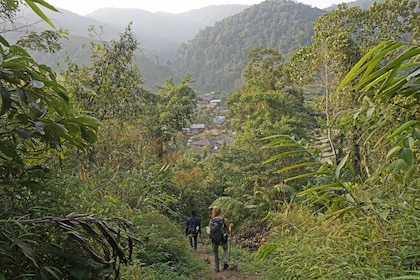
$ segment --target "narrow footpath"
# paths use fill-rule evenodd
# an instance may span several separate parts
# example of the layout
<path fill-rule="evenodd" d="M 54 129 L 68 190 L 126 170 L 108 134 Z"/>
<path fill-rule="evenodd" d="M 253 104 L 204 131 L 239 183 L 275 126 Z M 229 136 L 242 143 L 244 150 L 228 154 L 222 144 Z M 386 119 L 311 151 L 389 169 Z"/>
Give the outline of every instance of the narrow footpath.
<path fill-rule="evenodd" d="M 231 260 L 229 264 L 230 265 L 228 269 L 224 270 L 222 265 L 220 265 L 220 271 L 216 272 L 214 269 L 215 265 L 214 264 L 214 257 L 212 253 L 210 247 L 212 246 L 199 243 L 197 249 L 194 253 L 197 257 L 205 261 L 209 266 L 213 274 L 213 278 L 216 280 L 254 280 L 258 279 L 256 275 L 248 276 L 244 276 L 239 272 L 236 264 Z M 220 254 L 223 252 L 222 248 L 220 248 Z"/>

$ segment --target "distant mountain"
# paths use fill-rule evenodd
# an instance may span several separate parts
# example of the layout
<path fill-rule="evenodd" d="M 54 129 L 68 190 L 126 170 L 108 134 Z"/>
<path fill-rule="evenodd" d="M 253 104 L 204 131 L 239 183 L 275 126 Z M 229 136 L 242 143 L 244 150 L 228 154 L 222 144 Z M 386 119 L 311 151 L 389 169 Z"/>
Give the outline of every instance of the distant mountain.
<path fill-rule="evenodd" d="M 88 18 L 114 26 L 122 30 L 132 21 L 132 29 L 137 38 L 140 43 L 143 50 L 155 56 L 159 59 L 159 63 L 166 63 L 168 59 L 174 58 L 177 47 L 180 43 L 191 39 L 203 28 L 214 25 L 217 22 L 227 17 L 238 13 L 245 9 L 248 5 L 214 5 L 195 10 L 177 14 L 165 13 L 161 12 L 153 13 L 139 9 L 119 9 L 111 8 L 101 9 L 87 15 Z"/>
<path fill-rule="evenodd" d="M 314 20 L 327 11 L 315 8 L 289 0 L 267 0 L 262 3 L 250 6 L 246 5 L 217 5 L 178 14 L 162 13 L 153 13 L 138 9 L 100 9 L 86 16 L 81 16 L 66 10 L 56 13 L 46 10 L 44 11 L 57 27 L 69 30 L 69 40 L 62 41 L 63 50 L 55 54 L 33 53 L 37 60 L 58 70 L 64 68 L 66 55 L 73 61 L 80 64 L 90 63 L 90 46 L 89 26 L 95 26 L 102 40 L 116 39 L 132 21 L 132 30 L 140 44 L 140 49 L 136 56 L 136 60 L 146 81 L 145 87 L 149 89 L 161 84 L 170 76 L 180 79 L 189 71 L 196 81 L 194 85 L 199 92 L 214 91 L 231 92 L 239 88 L 241 81 L 241 74 L 245 66 L 249 50 L 256 46 L 270 47 L 278 50 L 286 57 L 301 46 L 309 44 Z M 26 27 L 26 31 L 39 30 L 47 27 L 46 23 L 30 24 L 40 20 L 33 13 L 23 9 L 17 20 L 17 25 Z M 358 0 L 346 5 L 358 5 L 366 8 L 376 1 L 368 0 Z M 21 36 L 20 32 L 7 32 L 7 39 L 12 41 Z M 102 34 L 98 27 L 102 28 Z"/>
<path fill-rule="evenodd" d="M 285 58 L 301 46 L 310 44 L 310 40 L 313 33 L 313 22 L 326 11 L 289 0 L 266 0 L 266 1 L 248 8 L 240 13 L 227 18 L 217 23 L 212 27 L 208 27 L 199 32 L 193 39 L 181 45 L 176 58 L 172 64 L 174 68 L 173 72 L 182 76 L 188 72 L 193 73 L 193 77 L 196 82 L 195 86 L 202 91 L 233 91 L 239 88 L 242 76 L 242 72 L 246 65 L 248 52 L 255 47 L 261 46 L 278 50 Z"/>
<path fill-rule="evenodd" d="M 220 5 L 216 6 L 210 6 L 200 9 L 178 14 L 162 13 L 152 13 L 138 9 L 100 9 L 86 16 L 82 16 L 63 9 L 58 13 L 42 9 L 58 28 L 69 30 L 69 39 L 62 42 L 63 49 L 55 54 L 50 54 L 33 52 L 34 57 L 40 62 L 49 65 L 58 70 L 64 68 L 66 55 L 75 63 L 84 64 L 90 61 L 89 41 L 93 40 L 89 36 L 89 27 L 93 25 L 99 33 L 101 39 L 107 41 L 118 38 L 119 34 L 132 22 L 132 30 L 140 44 L 140 50 L 137 56 L 137 61 L 146 82 L 145 87 L 150 89 L 154 86 L 163 84 L 167 77 L 172 76 L 170 71 L 166 64 L 168 60 L 175 56 L 177 47 L 181 42 L 193 38 L 201 29 L 227 17 L 237 13 L 248 7 L 247 5 Z M 6 38 L 12 42 L 22 35 L 26 31 L 40 30 L 49 28 L 47 24 L 40 22 L 38 17 L 24 6 L 17 18 L 17 26 L 26 26 L 18 32 L 7 32 Z M 101 27 L 102 31 L 97 28 Z"/>

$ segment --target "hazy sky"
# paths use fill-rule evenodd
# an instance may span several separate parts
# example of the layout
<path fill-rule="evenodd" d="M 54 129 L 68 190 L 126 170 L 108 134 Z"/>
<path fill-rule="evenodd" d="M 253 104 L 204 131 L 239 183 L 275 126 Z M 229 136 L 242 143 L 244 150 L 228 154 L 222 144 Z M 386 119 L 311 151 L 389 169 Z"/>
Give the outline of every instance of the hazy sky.
<path fill-rule="evenodd" d="M 261 3 L 264 0 L 47 0 L 47 2 L 58 8 L 62 8 L 81 15 L 85 15 L 97 9 L 106 7 L 121 8 L 137 8 L 153 12 L 160 11 L 172 13 L 178 13 L 200 8 L 211 5 L 236 4 L 242 4 L 249 5 Z M 349 2 L 352 0 L 297 0 L 295 1 L 310 5 L 314 7 L 323 8 L 329 7 L 332 4 L 336 4 L 344 2 Z"/>

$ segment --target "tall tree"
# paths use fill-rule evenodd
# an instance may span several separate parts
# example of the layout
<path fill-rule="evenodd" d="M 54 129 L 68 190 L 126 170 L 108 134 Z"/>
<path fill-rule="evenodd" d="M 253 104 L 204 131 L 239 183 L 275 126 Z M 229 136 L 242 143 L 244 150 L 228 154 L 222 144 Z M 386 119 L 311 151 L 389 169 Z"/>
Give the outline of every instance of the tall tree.
<path fill-rule="evenodd" d="M 0 123 L 2 130 L 0 141 L 0 164 L 3 170 L 2 175 L 4 182 L 11 182 L 22 177 L 22 173 L 27 173 L 45 163 L 43 159 L 46 151 L 53 149 L 60 153 L 64 152 L 62 146 L 73 145 L 86 150 L 89 144 L 96 141 L 97 120 L 86 115 L 76 113 L 71 106 L 68 93 L 64 86 L 59 83 L 53 70 L 47 66 L 39 64 L 21 47 L 14 45 L 9 45 L 7 41 L 0 37 L 1 41 L 0 49 L 1 53 L 1 100 Z M 42 1 L 47 8 L 51 7 Z M 35 5 L 31 0 L 30 5 Z M 10 4 L 11 9 L 15 7 Z"/>
<path fill-rule="evenodd" d="M 62 76 L 69 91 L 74 100 L 73 104 L 78 110 L 91 114 L 101 121 L 99 132 L 101 139 L 91 152 L 90 159 L 96 164 L 108 166 L 114 170 L 118 167 L 131 168 L 139 164 L 139 159 L 134 155 L 141 154 L 146 144 L 141 141 L 141 132 L 138 127 L 145 109 L 150 93 L 143 89 L 143 81 L 141 73 L 135 62 L 135 58 L 137 54 L 138 43 L 132 31 L 130 23 L 123 33 L 116 39 L 109 41 L 103 41 L 91 40 L 91 62 L 81 66 L 69 60 L 69 66 Z M 101 29 L 97 30 L 93 27 L 90 28 L 92 39 L 101 38 Z M 81 164 L 90 165 L 85 158 Z M 114 156 L 113 161 L 109 160 L 110 154 Z"/>
<path fill-rule="evenodd" d="M 131 24 L 124 31 L 118 40 L 112 40 L 109 42 L 103 41 L 99 43 L 92 41 L 91 46 L 91 65 L 81 67 L 70 61 L 68 70 L 63 74 L 78 107 L 81 111 L 88 112 L 95 116 L 100 120 L 120 120 L 122 121 L 133 120 L 138 117 L 145 98 L 146 94 L 142 87 L 143 81 L 140 71 L 134 61 L 135 52 L 138 47 L 138 43 L 134 35 L 131 31 Z M 98 32 L 92 26 L 91 31 L 99 36 Z"/>
<path fill-rule="evenodd" d="M 307 119 L 303 105 L 303 94 L 288 85 L 288 76 L 283 70 L 283 63 L 281 55 L 277 51 L 270 49 L 266 49 L 259 47 L 249 53 L 249 61 L 244 75 L 246 79 L 246 84 L 242 90 L 231 95 L 227 101 L 227 105 L 229 110 L 227 115 L 231 120 L 231 128 L 237 132 L 236 138 L 237 144 L 251 147 L 258 149 L 258 139 L 277 133 L 282 134 L 293 134 L 303 137 Z"/>
<path fill-rule="evenodd" d="M 170 143 L 174 144 L 177 134 L 182 132 L 182 128 L 186 127 L 188 123 L 192 122 L 196 107 L 197 98 L 195 90 L 190 85 L 193 81 L 190 74 L 187 74 L 179 84 L 175 84 L 172 78 L 168 78 L 164 84 L 160 87 L 158 92 L 152 96 L 150 106 L 146 108 L 148 113 L 144 116 L 145 120 L 144 125 L 146 125 L 145 130 L 148 138 L 154 141 L 155 152 L 156 152 L 159 158 L 162 158 L 165 150 L 165 145 Z"/>
<path fill-rule="evenodd" d="M 315 22 L 311 46 L 305 47 L 293 55 L 289 67 L 296 81 L 307 82 L 315 81 L 323 91 L 323 106 L 322 112 L 325 117 L 325 126 L 330 144 L 337 162 L 347 152 L 351 152 L 354 166 L 360 175 L 370 176 L 366 171 L 366 165 L 370 148 L 368 144 L 363 146 L 357 140 L 363 132 L 359 131 L 356 127 L 347 127 L 347 131 L 338 129 L 341 123 L 340 118 L 345 110 L 356 108 L 360 105 L 359 96 L 352 91 L 342 91 L 339 95 L 335 94 L 335 89 L 344 76 L 369 48 L 383 40 L 397 38 L 404 40 L 410 40 L 418 36 L 418 29 L 413 27 L 418 17 L 418 1 L 386 1 L 382 3 L 375 3 L 367 10 L 362 10 L 357 7 L 348 8 L 344 3 L 335 10 L 318 18 Z M 340 130 L 341 135 L 337 135 Z"/>

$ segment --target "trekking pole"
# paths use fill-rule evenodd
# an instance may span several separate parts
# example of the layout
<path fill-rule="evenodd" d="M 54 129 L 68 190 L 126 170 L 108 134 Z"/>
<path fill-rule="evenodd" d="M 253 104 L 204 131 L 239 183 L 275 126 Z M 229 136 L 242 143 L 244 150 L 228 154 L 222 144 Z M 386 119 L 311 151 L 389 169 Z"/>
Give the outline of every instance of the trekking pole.
<path fill-rule="evenodd" d="M 232 231 L 233 226 L 232 222 L 229 226 L 230 226 L 230 232 L 229 245 L 228 256 L 230 260 L 230 257 L 232 245 L 233 229 Z"/>

